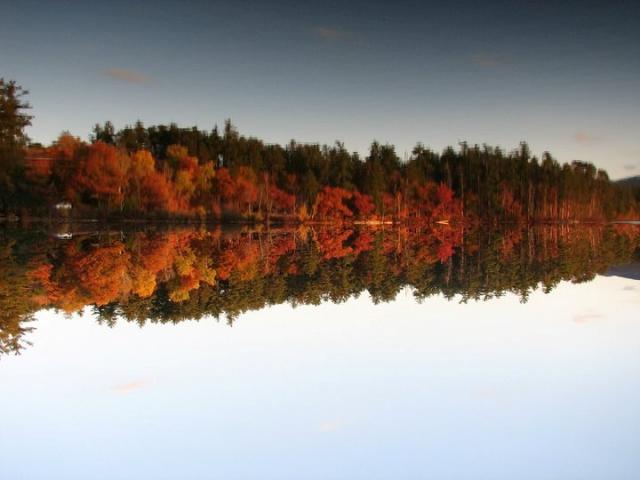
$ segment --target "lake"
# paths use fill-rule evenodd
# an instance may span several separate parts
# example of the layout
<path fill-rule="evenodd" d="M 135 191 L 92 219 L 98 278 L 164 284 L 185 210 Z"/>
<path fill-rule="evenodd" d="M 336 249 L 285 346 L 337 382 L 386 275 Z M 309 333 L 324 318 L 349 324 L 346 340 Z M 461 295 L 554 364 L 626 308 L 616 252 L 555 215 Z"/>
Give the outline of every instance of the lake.
<path fill-rule="evenodd" d="M 0 408 L 4 416 L 0 437 L 0 479 L 426 479 L 634 479 L 640 470 L 640 247 L 640 226 L 622 224 L 609 226 L 559 226 L 459 229 L 443 225 L 428 229 L 331 227 L 267 228 L 173 228 L 92 230 L 85 225 L 53 231 L 43 229 L 0 229 Z"/>

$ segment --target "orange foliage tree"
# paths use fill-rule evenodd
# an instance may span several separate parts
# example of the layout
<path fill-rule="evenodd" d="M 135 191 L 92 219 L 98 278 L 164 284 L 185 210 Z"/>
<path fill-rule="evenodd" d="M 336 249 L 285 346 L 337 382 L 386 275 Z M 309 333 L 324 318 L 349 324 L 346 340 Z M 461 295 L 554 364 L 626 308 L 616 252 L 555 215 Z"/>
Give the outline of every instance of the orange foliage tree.
<path fill-rule="evenodd" d="M 91 197 L 96 199 L 99 207 L 106 207 L 107 212 L 115 206 L 122 211 L 128 180 L 127 176 L 130 162 L 128 155 L 113 146 L 101 142 L 97 142 L 89 146 L 87 158 L 83 169 L 79 174 L 79 183 L 85 187 Z"/>
<path fill-rule="evenodd" d="M 317 197 L 313 208 L 314 214 L 321 219 L 330 219 L 339 220 L 352 217 L 353 213 L 344 202 L 352 197 L 352 192 L 346 190 L 338 187 L 331 187 L 327 186 L 322 188 Z"/>

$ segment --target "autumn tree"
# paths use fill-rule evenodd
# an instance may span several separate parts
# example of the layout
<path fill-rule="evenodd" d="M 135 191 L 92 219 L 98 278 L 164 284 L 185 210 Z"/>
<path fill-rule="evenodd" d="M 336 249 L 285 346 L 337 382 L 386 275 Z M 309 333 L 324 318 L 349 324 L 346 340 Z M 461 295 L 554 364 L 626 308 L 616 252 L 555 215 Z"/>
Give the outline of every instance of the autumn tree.
<path fill-rule="evenodd" d="M 127 175 L 129 171 L 130 159 L 126 153 L 111 145 L 101 142 L 97 142 L 89 146 L 83 172 L 79 172 L 79 183 L 85 187 L 90 197 L 95 199 L 100 209 L 106 208 L 107 213 L 115 207 L 122 211 L 128 180 Z"/>
<path fill-rule="evenodd" d="M 373 142 L 366 157 L 362 159 L 339 142 L 331 146 L 291 141 L 286 145 L 271 144 L 241 134 L 229 120 L 222 129 L 202 130 L 195 126 L 182 128 L 174 123 L 145 127 L 140 121 L 118 130 L 109 121 L 95 127 L 90 139 L 97 148 L 65 133 L 51 147 L 31 146 L 28 166 L 23 160 L 26 141 L 23 130 L 30 122 L 23 96 L 26 92 L 12 82 L 0 81 L 0 209 L 6 211 L 9 206 L 34 209 L 57 198 L 70 200 L 89 215 L 96 207 L 111 215 L 134 215 L 167 213 L 192 216 L 210 214 L 217 219 L 224 216 L 269 221 L 273 214 L 286 221 L 377 219 L 402 224 L 424 224 L 436 220 L 475 223 L 574 221 L 636 218 L 640 211 L 640 190 L 614 183 L 591 163 L 578 161 L 561 165 L 546 152 L 538 159 L 524 142 L 509 152 L 496 147 L 473 145 L 461 142 L 438 153 L 418 144 L 403 162 L 392 146 Z"/>
<path fill-rule="evenodd" d="M 129 188 L 132 201 L 131 202 L 134 209 L 140 208 L 142 204 L 142 185 L 146 178 L 153 175 L 155 172 L 155 162 L 151 153 L 146 150 L 137 150 L 131 157 L 129 172 L 129 180 L 130 184 Z"/>
<path fill-rule="evenodd" d="M 366 194 L 363 194 L 358 191 L 353 191 L 353 203 L 355 210 L 357 214 L 361 219 L 365 219 L 369 217 L 375 213 L 375 205 L 371 196 Z"/>
<path fill-rule="evenodd" d="M 330 187 L 326 186 L 321 190 L 316 199 L 313 210 L 320 219 L 326 219 L 330 218 L 335 219 L 341 219 L 353 217 L 353 213 L 348 207 L 345 202 L 352 197 L 352 193 L 339 187 Z"/>
<path fill-rule="evenodd" d="M 143 177 L 140 184 L 140 204 L 144 212 L 163 212 L 172 213 L 178 211 L 178 206 L 176 201 L 172 184 L 169 178 L 164 174 L 154 170 L 152 173 Z"/>

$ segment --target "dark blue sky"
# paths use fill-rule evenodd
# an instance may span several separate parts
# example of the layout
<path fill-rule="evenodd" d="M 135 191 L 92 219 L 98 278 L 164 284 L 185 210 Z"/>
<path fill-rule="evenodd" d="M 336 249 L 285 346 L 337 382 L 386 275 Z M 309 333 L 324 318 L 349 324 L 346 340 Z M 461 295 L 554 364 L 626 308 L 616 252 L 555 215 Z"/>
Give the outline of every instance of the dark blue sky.
<path fill-rule="evenodd" d="M 365 153 L 371 140 L 394 143 L 402 156 L 419 141 L 436 149 L 462 141 L 495 144 L 509 149 L 526 139 L 536 154 L 548 149 L 562 161 L 582 158 L 607 168 L 614 178 L 640 173 L 640 149 L 636 138 L 640 129 L 640 5 L 639 1 L 578 2 L 509 1 L 497 2 L 330 2 L 260 2 L 241 0 L 232 2 L 168 1 L 22 1 L 3 4 L 0 17 L 0 76 L 13 79 L 28 88 L 35 118 L 29 133 L 35 141 L 51 142 L 64 128 L 85 139 L 94 123 L 110 119 L 119 127 L 141 118 L 146 124 L 171 122 L 208 129 L 230 117 L 242 132 L 270 141 L 345 142 L 348 149 Z"/>

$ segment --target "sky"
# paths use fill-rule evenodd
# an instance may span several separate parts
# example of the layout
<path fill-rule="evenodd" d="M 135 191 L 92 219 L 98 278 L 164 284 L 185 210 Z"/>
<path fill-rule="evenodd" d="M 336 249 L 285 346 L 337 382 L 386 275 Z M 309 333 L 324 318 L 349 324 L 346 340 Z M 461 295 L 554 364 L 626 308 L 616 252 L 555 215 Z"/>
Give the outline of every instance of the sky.
<path fill-rule="evenodd" d="M 232 327 L 209 318 L 175 324 L 146 324 L 119 322 L 114 328 L 98 324 L 90 310 L 68 318 L 49 310 L 38 313 L 29 345 L 20 356 L 4 356 L 0 362 L 2 427 L 0 431 L 0 478 L 37 480 L 132 479 L 366 479 L 538 480 L 542 479 L 625 480 L 638 477 L 640 430 L 640 323 L 638 317 L 640 280 L 600 276 L 590 283 L 563 282 L 548 295 L 536 290 L 525 305 L 512 293 L 493 300 L 463 304 L 435 295 L 418 304 L 407 290 L 390 303 L 375 305 L 367 294 L 343 303 L 292 307 L 286 303 L 241 315 Z"/>
<path fill-rule="evenodd" d="M 347 148 L 365 155 L 372 140 L 394 144 L 400 157 L 410 154 L 417 141 L 437 150 L 461 141 L 499 146 L 509 150 L 526 140 L 536 155 L 549 150 L 559 161 L 585 160 L 608 170 L 612 179 L 640 174 L 640 148 L 636 143 L 640 125 L 640 4 L 636 1 L 436 1 L 268 1 L 68 1 L 0 0 L 0 76 L 15 80 L 29 90 L 35 118 L 28 132 L 34 141 L 49 143 L 65 130 L 86 139 L 95 123 L 110 120 L 119 128 L 140 119 L 147 125 L 174 122 L 181 126 L 208 129 L 230 117 L 241 133 L 272 142 L 344 142 Z"/>

